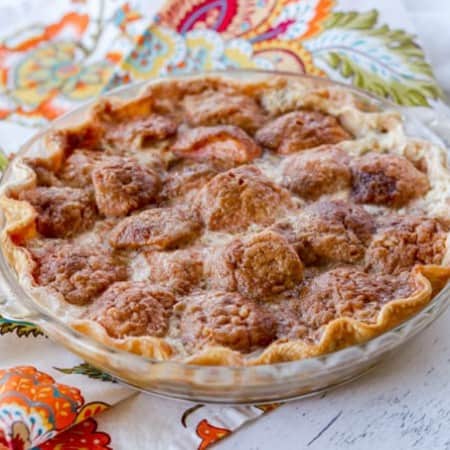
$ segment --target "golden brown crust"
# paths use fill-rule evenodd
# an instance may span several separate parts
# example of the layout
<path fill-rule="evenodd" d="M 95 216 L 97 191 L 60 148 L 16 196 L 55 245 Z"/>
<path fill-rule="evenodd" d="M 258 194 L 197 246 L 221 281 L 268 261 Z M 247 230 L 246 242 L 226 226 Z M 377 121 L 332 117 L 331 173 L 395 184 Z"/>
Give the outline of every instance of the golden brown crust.
<path fill-rule="evenodd" d="M 149 358 L 160 360 L 167 360 L 173 355 L 173 349 L 164 339 L 147 336 L 143 337 L 129 337 L 118 339 L 109 336 L 104 328 L 99 324 L 91 320 L 85 320 L 80 319 L 72 321 L 71 326 L 78 331 L 91 337 L 107 346 L 131 352 Z"/>
<path fill-rule="evenodd" d="M 289 222 L 281 224 L 280 230 L 295 247 L 301 259 L 308 265 L 332 263 L 355 263 L 363 258 L 365 251 L 365 246 L 370 239 L 374 228 L 374 218 L 360 206 L 348 203 L 341 200 L 335 201 L 319 201 L 307 206 L 297 215 L 291 218 Z"/>
<path fill-rule="evenodd" d="M 85 317 L 102 325 L 109 335 L 114 338 L 153 336 L 158 337 L 164 337 L 167 332 L 172 308 L 175 302 L 175 297 L 169 290 L 158 287 L 145 281 L 135 282 L 126 281 L 114 283 L 86 309 Z"/>
<path fill-rule="evenodd" d="M 151 271 L 148 276 L 148 280 L 156 284 L 163 285 L 168 287 L 177 293 L 182 294 L 188 293 L 200 283 L 203 277 L 203 257 L 202 252 L 198 250 L 187 249 L 185 250 L 176 250 L 168 252 L 150 251 L 145 256 Z"/>
<path fill-rule="evenodd" d="M 88 229 L 94 224 L 97 214 L 97 209 L 91 192 L 82 189 L 63 187 L 39 187 L 19 193 L 19 199 L 27 202 L 33 206 L 37 213 L 36 226 L 39 233 L 46 237 L 53 238 L 66 238 L 80 232 Z"/>
<path fill-rule="evenodd" d="M 127 268 L 123 260 L 115 255 L 106 247 L 94 244 L 88 245 L 66 244 L 59 242 L 55 243 L 47 243 L 36 248 L 30 247 L 29 251 L 36 264 L 32 273 L 33 278 L 36 283 L 58 293 L 64 297 L 65 301 L 71 304 L 84 305 L 91 303 L 94 298 L 114 283 L 125 280 L 128 274 Z"/>
<path fill-rule="evenodd" d="M 148 136 L 152 142 L 173 136 L 179 114 L 174 105 L 187 95 L 197 95 L 210 89 L 217 90 L 225 83 L 228 89 L 247 95 L 264 92 L 259 102 L 266 114 L 273 117 L 299 109 L 310 109 L 339 117 L 339 122 L 354 136 L 355 140 L 337 144 L 351 155 L 361 153 L 368 143 L 374 144 L 373 152 L 387 151 L 407 156 L 411 161 L 422 160 L 430 182 L 429 190 L 421 189 L 419 194 L 408 195 L 408 209 L 399 211 L 406 214 L 416 208 L 425 209 L 430 215 L 439 214 L 447 220 L 444 197 L 449 187 L 448 176 L 441 150 L 427 143 L 412 144 L 403 136 L 398 115 L 357 109 L 357 103 L 345 89 L 338 88 L 330 89 L 291 86 L 287 80 L 280 78 L 272 81 L 246 84 L 205 77 L 189 83 L 179 81 L 169 96 L 155 95 L 167 91 L 167 81 L 148 88 L 142 99 L 116 106 L 109 110 L 107 118 L 101 117 L 101 109 L 94 112 L 99 122 L 106 122 L 132 116 L 141 120 L 147 113 L 152 115 Z M 181 354 L 167 339 L 148 336 L 112 338 L 101 325 L 91 320 L 77 318 L 67 313 L 67 322 L 75 329 L 106 345 L 155 359 L 181 359 L 188 363 L 204 365 L 254 365 L 290 361 L 331 352 L 349 345 L 362 343 L 394 327 L 419 311 L 439 292 L 450 278 L 450 253 L 447 243 L 443 251 L 442 264 L 415 265 L 409 277 L 415 288 L 413 294 L 405 298 L 398 298 L 383 305 L 375 321 L 368 323 L 345 317 L 334 319 L 325 326 L 319 341 L 277 339 L 260 353 L 244 356 L 241 352 L 212 343 L 190 355 Z M 6 223 L 0 238 L 4 254 L 19 275 L 20 281 L 40 303 L 51 310 L 62 306 L 63 298 L 45 300 L 41 287 L 36 284 L 30 276 L 36 263 L 22 244 L 38 236 L 35 209 L 26 201 L 17 200 L 18 192 L 36 187 L 38 180 L 35 173 L 18 160 L 15 168 L 19 182 L 6 188 L 0 198 L 0 206 L 5 213 Z M 46 164 L 38 166 L 52 172 L 59 172 L 65 158 L 77 149 L 96 151 L 102 141 L 110 139 L 112 135 L 97 123 L 92 122 L 64 132 L 58 132 L 49 138 L 49 157 L 45 158 Z M 277 205 L 283 204 L 283 211 L 292 210 L 291 199 L 278 189 Z M 331 140 L 336 142 L 349 137 L 349 133 L 334 129 L 336 122 L 332 121 Z M 242 214 L 238 214 L 225 226 L 241 230 Z M 129 124 L 125 138 L 135 141 L 137 136 L 140 144 L 142 135 L 135 134 L 133 126 Z M 47 173 L 42 173 L 43 184 L 54 179 Z M 159 120 L 160 114 L 169 114 L 170 121 Z M 199 202 L 203 208 L 209 207 L 211 202 Z M 245 227 L 252 223 L 252 218 L 245 218 Z M 272 224 L 272 220 L 263 221 L 264 226 Z M 296 143 L 289 150 L 301 148 Z M 249 130 L 253 131 L 256 126 L 250 123 Z M 273 211 L 269 211 L 264 218 L 270 217 Z M 403 203 L 394 202 L 397 207 Z M 197 230 L 198 223 L 192 228 Z"/>
<path fill-rule="evenodd" d="M 435 219 L 423 217 L 404 217 L 400 216 L 392 219 L 378 230 L 367 249 L 366 262 L 367 267 L 374 271 L 386 273 L 399 273 L 418 263 L 424 265 L 436 265 L 443 261 L 446 249 L 446 242 L 448 234 L 445 226 Z"/>
<path fill-rule="evenodd" d="M 206 293 L 194 294 L 186 297 L 184 301 L 177 306 L 180 313 L 180 329 L 182 336 L 182 340 L 187 350 L 194 350 L 193 353 L 204 348 L 208 345 L 220 345 L 243 353 L 247 353 L 270 344 L 276 337 L 276 320 L 260 303 L 249 299 L 238 293 L 232 292 L 210 290 Z"/>

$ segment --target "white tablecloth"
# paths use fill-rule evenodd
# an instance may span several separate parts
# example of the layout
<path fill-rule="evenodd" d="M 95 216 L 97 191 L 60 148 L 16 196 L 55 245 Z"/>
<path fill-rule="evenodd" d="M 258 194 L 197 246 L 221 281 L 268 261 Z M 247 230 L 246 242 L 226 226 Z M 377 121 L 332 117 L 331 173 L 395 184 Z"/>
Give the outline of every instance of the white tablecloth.
<path fill-rule="evenodd" d="M 435 75 L 440 84 L 450 97 L 450 2 L 447 0 L 403 0 L 410 12 L 411 18 L 422 43 L 424 49 L 433 66 Z"/>

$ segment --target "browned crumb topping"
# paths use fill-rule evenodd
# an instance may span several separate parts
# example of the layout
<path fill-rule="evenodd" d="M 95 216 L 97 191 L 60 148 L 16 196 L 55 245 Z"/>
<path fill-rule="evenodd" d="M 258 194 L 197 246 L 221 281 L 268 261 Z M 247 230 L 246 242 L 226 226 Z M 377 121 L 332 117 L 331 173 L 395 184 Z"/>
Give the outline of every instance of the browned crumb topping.
<path fill-rule="evenodd" d="M 374 228 L 374 219 L 361 207 L 341 201 L 321 201 L 313 204 L 301 211 L 299 215 L 291 222 L 278 224 L 274 228 L 284 234 L 297 250 L 303 262 L 308 265 L 332 263 L 356 263 L 363 257 Z"/>
<path fill-rule="evenodd" d="M 410 161 L 403 157 L 390 154 L 381 154 L 369 153 L 357 159 L 352 163 L 353 183 L 353 198 L 356 203 L 368 203 L 398 207 L 403 206 L 411 200 L 417 197 L 422 196 L 429 190 L 429 183 L 426 175 L 418 170 Z"/>
<path fill-rule="evenodd" d="M 183 161 L 181 164 L 177 164 L 168 174 L 166 181 L 163 188 L 162 196 L 172 201 L 177 201 L 184 202 L 186 197 L 190 198 L 219 172 L 206 163 L 199 163 Z"/>
<path fill-rule="evenodd" d="M 407 274 L 397 277 L 385 274 L 369 274 L 354 268 L 346 268 L 342 267 L 325 272 L 312 280 L 311 284 L 305 287 L 301 294 L 301 300 L 298 304 L 300 320 L 309 328 L 317 329 L 337 318 L 347 317 L 366 322 L 371 322 L 376 319 L 377 314 L 385 303 L 395 299 L 405 298 L 413 292 L 414 288 L 408 282 Z"/>
<path fill-rule="evenodd" d="M 189 213 L 180 208 L 158 208 L 147 210 L 135 215 L 123 219 L 112 231 L 110 235 L 110 243 L 114 248 L 131 249 L 136 249 L 142 247 L 161 249 L 167 249 L 176 247 L 185 243 L 193 239 L 199 233 L 200 225 L 196 216 Z"/>
<path fill-rule="evenodd" d="M 201 190 L 197 199 L 197 206 L 205 224 L 210 230 L 234 232 L 243 231 L 252 224 L 269 225 L 288 208 L 293 205 L 289 193 L 262 174 L 260 170 L 253 166 L 243 166 L 217 175 Z"/>
<path fill-rule="evenodd" d="M 67 157 L 75 150 L 99 150 L 112 149 L 120 153 L 129 153 L 131 149 L 145 148 L 176 134 L 178 124 L 173 118 L 152 112 L 151 103 L 144 99 L 133 102 L 129 105 L 115 104 L 108 100 L 101 101 L 94 108 L 89 123 L 73 129 L 58 130 L 51 135 L 51 141 L 53 145 L 60 148 Z"/>
<path fill-rule="evenodd" d="M 393 218 L 377 232 L 369 246 L 366 257 L 366 261 L 368 268 L 387 273 L 398 273 L 404 270 L 408 270 L 416 264 L 441 264 L 445 252 L 448 229 L 436 219 L 429 219 L 425 217 L 413 216 L 399 216 Z"/>
<path fill-rule="evenodd" d="M 154 142 L 175 134 L 177 129 L 177 124 L 173 120 L 160 115 L 154 114 L 148 117 L 136 119 L 127 123 L 120 123 L 112 122 L 108 127 L 105 136 L 109 143 L 116 145 L 121 142 L 125 145 L 135 143 L 140 147 L 146 147 L 150 145 Z"/>
<path fill-rule="evenodd" d="M 236 126 L 224 125 L 211 127 L 200 127 L 181 131 L 171 149 L 177 156 L 196 161 L 207 161 L 221 168 L 228 168 L 250 162 L 261 155 L 261 150 L 251 137 L 249 137 L 246 132 Z"/>
<path fill-rule="evenodd" d="M 174 135 L 176 133 L 178 124 L 173 118 L 152 112 L 151 103 L 144 98 L 142 101 L 138 100 L 128 105 L 115 105 L 109 101 L 105 101 L 97 105 L 94 114 L 95 120 L 99 122 L 103 131 L 103 140 L 114 147 L 121 147 L 134 144 L 139 148 L 146 147 L 151 144 Z"/>
<path fill-rule="evenodd" d="M 57 238 L 68 237 L 85 230 L 89 229 L 94 223 L 97 214 L 94 200 L 91 192 L 80 189 L 76 189 L 65 187 L 38 187 L 32 190 L 22 192 L 19 198 L 29 202 L 35 209 L 37 213 L 36 225 L 38 232 L 47 237 Z"/>
<path fill-rule="evenodd" d="M 61 182 L 71 187 L 81 188 L 85 188 L 92 185 L 92 172 L 98 162 L 99 162 L 106 158 L 103 152 L 82 150 L 75 150 L 66 160 L 60 171 L 56 174 Z"/>
<path fill-rule="evenodd" d="M 158 194 L 161 188 L 161 181 L 158 173 L 154 170 L 141 164 L 131 158 L 111 157 L 98 165 L 92 172 L 92 176 L 97 206 L 100 212 L 106 216 L 118 217 L 127 215 L 127 214 L 148 204 L 156 202 Z"/>
<path fill-rule="evenodd" d="M 127 269 L 122 261 L 105 248 L 97 246 L 83 246 L 67 244 L 56 244 L 32 251 L 37 262 L 33 275 L 37 283 L 41 285 L 49 286 L 63 296 L 67 302 L 78 305 L 84 305 L 89 303 L 115 281 L 125 280 L 127 276 Z"/>
<path fill-rule="evenodd" d="M 344 140 L 352 139 L 352 135 L 343 128 L 335 117 L 322 113 L 314 111 L 293 111 L 277 118 L 257 131 L 255 137 L 258 143 L 263 146 L 282 154 L 288 154 L 326 144 L 336 144 Z"/>
<path fill-rule="evenodd" d="M 322 195 L 337 192 L 350 186 L 352 177 L 349 165 L 350 158 L 347 152 L 331 146 L 326 147 L 311 151 L 298 153 L 286 158 L 283 166 L 284 168 L 283 173 L 284 177 L 283 181 L 283 185 L 299 196 L 309 200 L 316 200 Z"/>
<path fill-rule="evenodd" d="M 185 249 L 166 252 L 154 251 L 147 253 L 146 258 L 150 269 L 148 278 L 151 282 L 168 287 L 180 294 L 184 294 L 189 292 L 200 283 L 203 277 L 203 256 L 201 252 L 197 250 Z"/>
<path fill-rule="evenodd" d="M 61 149 L 66 156 L 70 155 L 74 150 L 79 149 L 94 150 L 101 149 L 101 143 L 104 133 L 101 127 L 94 121 L 93 122 L 71 129 L 64 129 L 55 131 L 50 137 L 50 142 Z"/>
<path fill-rule="evenodd" d="M 85 317 L 96 321 L 101 324 L 109 335 L 115 338 L 122 338 L 132 336 L 154 336 L 161 337 L 166 334 L 172 307 L 175 302 L 175 297 L 168 291 L 143 281 L 138 282 L 118 282 L 113 284 L 97 299 L 87 309 Z"/>
<path fill-rule="evenodd" d="M 42 187 L 61 186 L 62 184 L 55 174 L 51 169 L 51 164 L 44 160 L 40 159 L 36 159 L 26 158 L 25 161 L 28 166 L 33 170 L 36 176 L 36 182 L 37 186 Z"/>
<path fill-rule="evenodd" d="M 281 236 L 271 231 L 266 231 L 252 236 L 248 239 L 244 240 L 238 238 L 234 240 L 223 249 L 220 255 L 213 258 L 211 272 L 211 276 L 217 286 L 227 290 L 238 290 L 242 295 L 259 300 L 267 299 L 286 290 L 292 289 L 299 285 L 303 278 L 303 265 L 293 247 Z"/>
<path fill-rule="evenodd" d="M 257 304 L 237 293 L 211 291 L 186 298 L 180 321 L 182 339 L 187 348 L 191 349 L 200 348 L 206 344 L 221 345 L 243 352 L 249 352 L 259 347 L 265 346 L 275 339 L 276 328 L 275 319 Z"/>
<path fill-rule="evenodd" d="M 239 127 L 248 132 L 252 133 L 262 126 L 265 120 L 265 115 L 263 110 L 254 99 L 248 96 L 219 91 L 207 90 L 199 94 L 186 96 L 183 101 L 183 105 L 186 111 L 187 120 L 191 126 L 216 125 L 230 124 Z"/>

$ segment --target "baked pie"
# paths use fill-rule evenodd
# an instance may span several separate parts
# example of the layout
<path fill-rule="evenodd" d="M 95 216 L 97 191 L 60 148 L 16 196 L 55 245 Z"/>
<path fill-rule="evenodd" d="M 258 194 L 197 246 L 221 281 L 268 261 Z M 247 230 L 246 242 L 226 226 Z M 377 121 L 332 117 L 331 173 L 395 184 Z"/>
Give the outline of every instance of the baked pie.
<path fill-rule="evenodd" d="M 107 345 L 157 359 L 170 359 L 205 365 L 253 365 L 289 361 L 326 353 L 376 337 L 418 312 L 443 288 L 449 278 L 450 180 L 445 151 L 430 142 L 406 137 L 401 117 L 397 111 L 380 111 L 343 87 L 330 87 L 280 76 L 264 82 L 237 82 L 225 77 L 205 76 L 155 82 L 133 100 L 105 99 L 92 106 L 87 121 L 72 128 L 50 131 L 40 156 L 24 156 L 12 162 L 17 180 L 4 188 L 0 202 L 7 221 L 1 236 L 2 249 L 23 285 L 34 300 L 75 329 Z"/>

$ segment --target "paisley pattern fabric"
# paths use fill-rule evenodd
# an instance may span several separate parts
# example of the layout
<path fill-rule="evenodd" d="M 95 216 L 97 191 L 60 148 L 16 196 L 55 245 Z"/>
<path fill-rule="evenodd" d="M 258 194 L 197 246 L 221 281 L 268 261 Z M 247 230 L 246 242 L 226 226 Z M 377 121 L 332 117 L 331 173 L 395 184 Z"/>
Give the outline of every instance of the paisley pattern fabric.
<path fill-rule="evenodd" d="M 33 23 L 31 16 L 28 26 L 11 32 L 0 41 L 0 118 L 29 125 L 41 124 L 45 120 L 51 120 L 79 103 L 94 97 L 99 94 L 110 79 L 115 67 L 132 48 L 151 18 L 144 13 L 145 8 L 141 4 L 141 10 L 135 9 L 125 2 L 121 3 L 98 0 L 87 2 L 59 2 L 55 9 L 61 13 L 52 21 L 43 26 L 40 22 Z"/>
<path fill-rule="evenodd" d="M 422 51 L 411 32 L 389 25 L 389 10 L 377 10 L 377 1 L 353 2 L 353 10 L 343 9 L 338 0 L 60 0 L 49 7 L 45 0 L 30 2 L 18 0 L 7 10 L 0 4 L 0 16 L 6 17 L 0 36 L 0 145 L 10 154 L 17 151 L 20 144 L 40 126 L 72 108 L 99 95 L 106 90 L 137 80 L 143 80 L 160 75 L 229 68 L 249 68 L 287 70 L 344 81 L 407 106 L 431 106 L 439 101 L 440 91 Z M 276 408 L 278 404 L 234 408 L 174 403 L 152 398 L 152 408 L 143 415 L 130 406 L 118 406 L 104 415 L 99 413 L 133 394 L 110 377 L 51 342 L 38 327 L 28 322 L 10 320 L 0 316 L 0 351 L 3 356 L 0 368 L 0 449 L 23 449 L 98 450 L 132 448 L 131 437 L 139 439 L 138 431 L 150 421 L 158 428 L 158 441 L 148 448 L 205 449 L 248 421 Z M 5 168 L 7 161 L 0 153 L 0 170 Z M 129 428 L 128 434 L 121 431 L 125 422 Z M 145 416 L 145 425 L 140 423 L 140 416 Z"/>
<path fill-rule="evenodd" d="M 18 366 L 11 369 L 0 370 L 0 397 L 1 401 L 0 416 L 0 449 L 23 450 L 43 444 L 46 449 L 56 448 L 56 440 L 54 447 L 51 438 L 73 426 L 82 422 L 95 413 L 99 413 L 109 406 L 105 403 L 96 402 L 87 404 L 78 388 L 58 383 L 49 375 L 31 366 Z M 75 428 L 78 434 L 87 435 L 86 439 L 96 432 L 96 423 L 92 418 L 89 429 L 84 426 Z M 105 444 L 109 444 L 109 436 L 101 432 L 101 440 Z M 107 449 L 106 445 L 96 446 L 97 450 Z"/>
<path fill-rule="evenodd" d="M 71 1 L 69 12 L 62 10 L 60 16 L 44 26 L 32 22 L 24 29 L 13 31 L 0 41 L 0 118 L 25 125 L 38 125 L 99 94 L 106 89 L 125 83 L 165 74 L 240 67 L 287 70 L 343 80 L 407 106 L 425 106 L 439 97 L 440 91 L 433 78 L 431 69 L 413 35 L 385 24 L 377 9 L 362 11 L 341 11 L 338 2 L 330 0 L 187 0 L 183 2 L 167 0 L 151 25 L 145 6 L 97 0 Z"/>
<path fill-rule="evenodd" d="M 155 23 L 147 30 L 145 39 L 121 64 L 122 69 L 136 79 L 162 74 L 241 67 L 286 70 L 340 79 L 407 106 L 428 105 L 430 99 L 437 99 L 440 92 L 432 76 L 431 70 L 413 36 L 401 30 L 392 29 L 381 21 L 379 12 L 374 9 L 363 12 L 339 10 L 339 3 L 331 0 L 307 0 L 301 1 L 283 0 L 262 2 L 248 1 L 187 0 L 181 8 L 178 1 L 170 0 L 156 18 Z M 145 70 L 140 64 L 142 54 L 146 54 L 151 46 L 159 48 L 159 52 L 152 52 L 153 58 L 146 57 Z"/>

